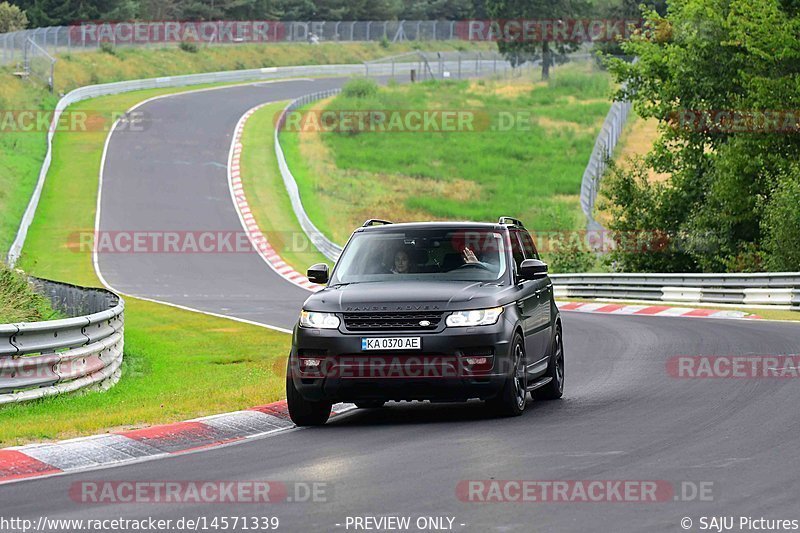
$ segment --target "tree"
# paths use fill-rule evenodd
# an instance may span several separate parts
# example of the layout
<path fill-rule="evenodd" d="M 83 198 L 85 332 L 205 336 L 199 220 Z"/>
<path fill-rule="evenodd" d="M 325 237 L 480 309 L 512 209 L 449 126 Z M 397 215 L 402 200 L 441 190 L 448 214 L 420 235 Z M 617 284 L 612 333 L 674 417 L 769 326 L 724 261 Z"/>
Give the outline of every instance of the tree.
<path fill-rule="evenodd" d="M 126 16 L 131 15 L 128 8 L 137 7 L 129 0 L 15 0 L 15 4 L 24 9 L 32 27 L 67 25 L 87 21 L 94 21 L 104 19 L 111 19 L 121 15 Z"/>
<path fill-rule="evenodd" d="M 539 21 L 549 24 L 560 21 L 570 24 L 578 20 L 588 12 L 588 3 L 583 0 L 483 0 L 488 15 L 502 27 L 507 20 L 532 21 Z M 551 32 L 546 29 L 529 37 L 507 39 L 502 36 L 498 39 L 498 49 L 515 65 L 540 59 L 542 66 L 541 74 L 543 79 L 548 79 L 551 67 L 557 62 L 566 61 L 566 54 L 577 49 L 581 43 L 570 40 L 556 38 Z"/>
<path fill-rule="evenodd" d="M 635 184 L 641 191 L 650 190 L 659 205 L 672 204 L 661 216 L 638 222 L 617 212 L 612 228 L 618 227 L 623 218 L 640 230 L 664 232 L 681 243 L 699 271 L 719 271 L 761 270 L 769 266 L 777 245 L 775 235 L 785 235 L 771 210 L 782 209 L 785 214 L 786 198 L 795 198 L 796 189 L 783 184 L 798 172 L 790 166 L 800 158 L 800 120 L 795 114 L 800 105 L 800 21 L 795 0 L 672 0 L 665 17 L 652 10 L 645 13 L 646 28 L 621 46 L 626 54 L 640 58 L 635 64 L 612 58 L 607 64 L 618 82 L 626 84 L 616 98 L 630 98 L 640 116 L 659 120 L 660 137 L 644 162 L 650 169 L 671 175 L 667 183 L 658 187 L 646 182 Z M 630 214 L 629 198 L 612 191 L 611 201 L 622 214 Z"/>
<path fill-rule="evenodd" d="M 0 33 L 5 33 L 17 31 L 27 28 L 28 21 L 25 12 L 15 5 L 12 5 L 7 2 L 2 2 L 0 5 Z"/>

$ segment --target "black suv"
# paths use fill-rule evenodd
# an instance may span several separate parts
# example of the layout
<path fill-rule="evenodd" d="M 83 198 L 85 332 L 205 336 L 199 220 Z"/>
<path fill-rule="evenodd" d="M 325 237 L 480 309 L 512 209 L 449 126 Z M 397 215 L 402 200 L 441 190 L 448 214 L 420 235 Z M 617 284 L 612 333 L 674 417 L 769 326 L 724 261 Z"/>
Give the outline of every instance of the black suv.
<path fill-rule="evenodd" d="M 361 408 L 378 408 L 388 401 L 416 400 L 447 401 L 486 400 L 502 415 L 520 415 L 524 410 L 528 391 L 537 399 L 560 399 L 565 378 L 561 319 L 554 302 L 552 285 L 531 237 L 519 220 L 503 216 L 498 223 L 394 223 L 371 219 L 353 233 L 329 277 L 327 264 L 316 264 L 308 270 L 309 281 L 328 285 L 307 299 L 294 332 L 287 370 L 287 398 L 290 417 L 299 426 L 325 424 L 334 402 L 352 402 Z"/>

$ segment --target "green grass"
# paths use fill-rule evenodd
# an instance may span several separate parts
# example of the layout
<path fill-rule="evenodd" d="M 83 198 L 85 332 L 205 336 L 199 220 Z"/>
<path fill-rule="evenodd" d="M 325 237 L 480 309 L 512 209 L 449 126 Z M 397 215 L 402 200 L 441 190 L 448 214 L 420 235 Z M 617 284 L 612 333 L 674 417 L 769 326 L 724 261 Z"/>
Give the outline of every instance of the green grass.
<path fill-rule="evenodd" d="M 277 165 L 274 149 L 274 127 L 276 118 L 288 102 L 280 102 L 267 105 L 260 109 L 249 118 L 245 126 L 242 138 L 243 149 L 240 163 L 243 186 L 251 209 L 260 229 L 267 237 L 270 243 L 284 260 L 299 272 L 305 272 L 310 265 L 321 262 L 331 263 L 307 239 L 294 214 L 291 203 Z"/>
<path fill-rule="evenodd" d="M 464 42 L 395 43 L 384 49 L 379 43 L 325 43 L 314 47 L 304 43 L 202 47 L 195 53 L 188 53 L 176 47 L 152 48 L 122 48 L 115 50 L 113 55 L 100 51 L 77 52 L 59 55 L 55 70 L 56 95 L 52 94 L 35 81 L 22 80 L 12 75 L 15 65 L 0 67 L 0 109 L 15 111 L 51 111 L 55 106 L 59 93 L 66 93 L 80 86 L 141 78 L 277 66 L 341 63 L 359 63 L 366 60 L 407 52 L 417 48 L 425 50 L 453 50 L 464 47 Z M 37 179 L 40 166 L 46 150 L 46 132 L 11 132 L 6 128 L 0 135 L 0 253 L 6 254 L 12 242 Z M 477 43 L 467 47 L 471 50 L 491 50 L 494 43 Z"/>
<path fill-rule="evenodd" d="M 430 82 L 378 89 L 377 94 L 351 98 L 344 94 L 323 105 L 328 109 L 435 110 L 469 110 L 477 113 L 475 131 L 380 133 L 363 132 L 283 133 L 282 142 L 310 217 L 330 238 L 342 243 L 354 226 L 370 216 L 398 220 L 458 219 L 495 221 L 499 215 L 516 216 L 537 231 L 580 229 L 584 223 L 579 206 L 580 180 L 600 127 L 609 107 L 610 79 L 588 62 L 556 68 L 549 83 L 518 80 Z M 523 113 L 519 127 L 501 128 L 499 120 L 500 113 Z"/>
<path fill-rule="evenodd" d="M 24 274 L 11 270 L 0 262 L 0 324 L 37 321 L 61 318 L 60 314 L 54 311 L 45 297 L 35 292 Z"/>
<path fill-rule="evenodd" d="M 254 326 L 126 297 L 125 358 L 122 380 L 108 392 L 70 395 L 0 408 L 0 444 L 5 446 L 36 440 L 65 438 L 116 429 L 170 422 L 267 403 L 279 399 L 283 394 L 284 365 L 290 342 L 289 335 Z M 93 270 L 90 250 L 81 251 L 74 246 L 76 231 L 93 230 L 100 160 L 106 132 L 58 133 L 55 140 L 53 164 L 21 260 L 21 266 L 33 275 L 90 286 L 100 286 Z M 80 103 L 74 106 L 104 113 L 127 109 L 137 102 L 160 93 L 178 91 L 171 89 L 110 96 Z"/>

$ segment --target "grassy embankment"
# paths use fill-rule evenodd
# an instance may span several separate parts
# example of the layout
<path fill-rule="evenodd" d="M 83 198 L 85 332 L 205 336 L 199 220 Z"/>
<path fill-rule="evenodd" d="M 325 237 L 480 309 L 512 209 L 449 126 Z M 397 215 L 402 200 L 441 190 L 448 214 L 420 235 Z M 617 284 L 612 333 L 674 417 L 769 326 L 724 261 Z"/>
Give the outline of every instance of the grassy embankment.
<path fill-rule="evenodd" d="M 52 309 L 47 299 L 35 292 L 23 274 L 11 270 L 0 262 L 0 324 L 36 321 L 61 318 L 59 314 Z"/>
<path fill-rule="evenodd" d="M 602 121 L 609 108 L 610 78 L 589 63 L 567 65 L 554 71 L 550 82 L 535 82 L 529 79 L 457 81 L 387 87 L 359 98 L 342 95 L 330 101 L 315 104 L 314 108 L 412 110 L 463 110 L 476 112 L 473 131 L 434 131 L 397 133 L 285 132 L 281 139 L 310 217 L 333 241 L 344 242 L 352 228 L 371 216 L 393 220 L 466 219 L 494 222 L 501 215 L 517 216 L 536 232 L 581 229 L 583 222 L 579 206 L 580 179 Z M 518 111 L 524 114 L 512 127 L 504 127 L 499 116 L 517 116 Z"/>

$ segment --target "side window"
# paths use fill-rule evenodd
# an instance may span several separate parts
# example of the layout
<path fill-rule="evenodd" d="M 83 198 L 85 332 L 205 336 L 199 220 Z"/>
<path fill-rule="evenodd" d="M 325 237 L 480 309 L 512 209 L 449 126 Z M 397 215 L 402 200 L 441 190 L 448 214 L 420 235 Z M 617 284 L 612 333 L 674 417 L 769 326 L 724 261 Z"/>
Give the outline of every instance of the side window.
<path fill-rule="evenodd" d="M 532 238 L 527 231 L 520 231 L 519 234 L 524 252 L 525 258 L 530 259 L 539 259 L 539 256 Z"/>
<path fill-rule="evenodd" d="M 512 230 L 509 232 L 511 243 L 511 248 L 514 261 L 516 267 L 516 271 L 519 271 L 521 264 L 525 257 L 522 244 L 519 235 L 521 233 L 517 230 Z"/>

